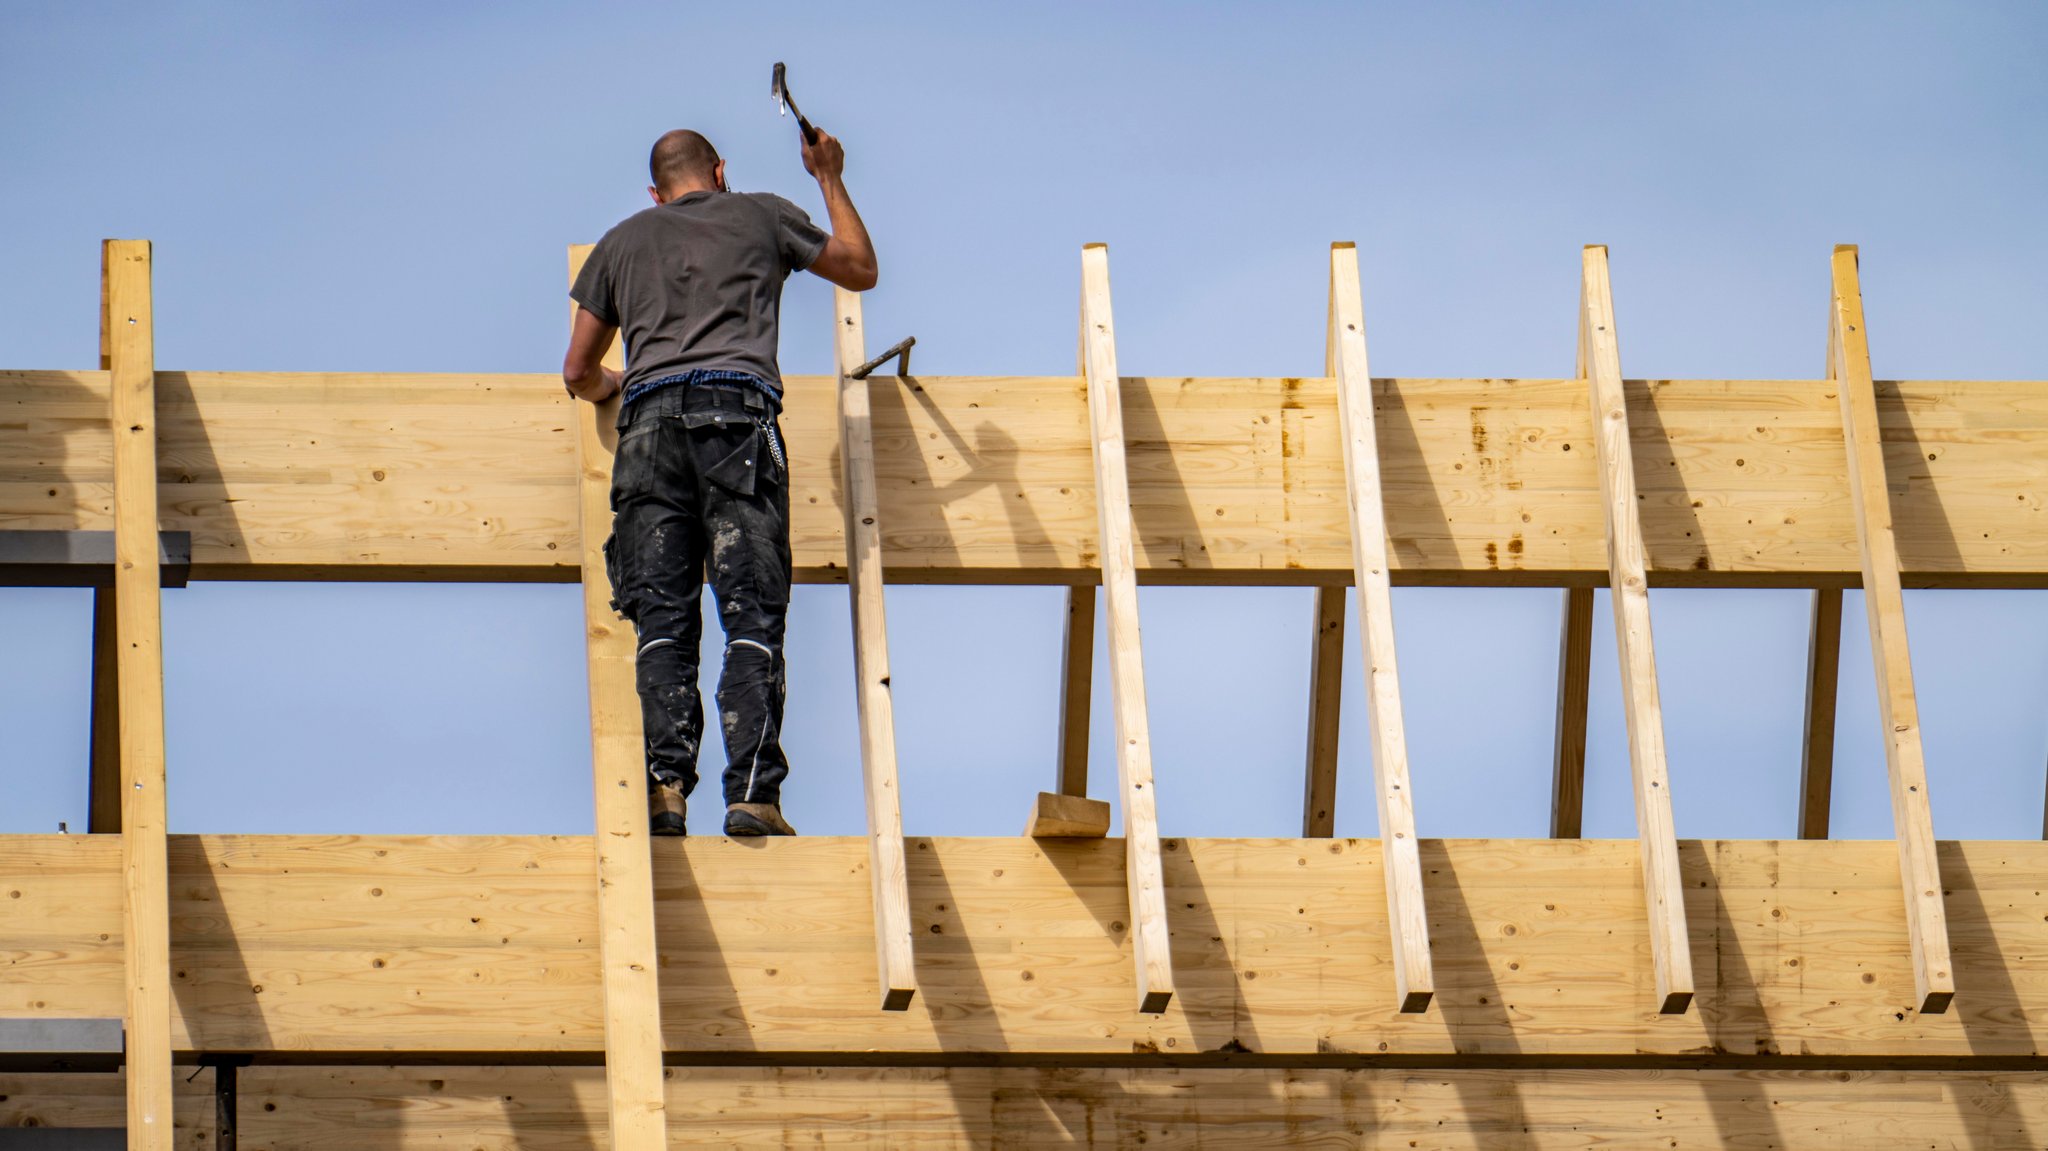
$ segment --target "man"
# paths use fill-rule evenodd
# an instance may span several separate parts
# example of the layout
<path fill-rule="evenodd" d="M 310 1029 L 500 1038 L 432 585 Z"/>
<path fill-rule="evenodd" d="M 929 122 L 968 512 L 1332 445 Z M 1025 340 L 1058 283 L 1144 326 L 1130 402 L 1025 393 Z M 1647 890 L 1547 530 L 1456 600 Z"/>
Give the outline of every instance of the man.
<path fill-rule="evenodd" d="M 794 835 L 780 811 L 780 789 L 789 768 L 779 741 L 785 686 L 783 640 L 791 579 L 787 462 L 777 422 L 783 391 L 777 363 L 779 303 L 786 276 L 806 269 L 848 290 L 865 291 L 878 279 L 874 249 L 844 186 L 842 145 L 821 129 L 801 157 L 824 195 L 832 230 L 826 234 L 791 202 L 767 193 L 732 193 L 725 183 L 725 163 L 702 134 L 677 129 L 656 141 L 650 159 L 652 206 L 618 224 L 597 243 L 570 293 L 579 305 L 562 373 L 571 396 L 596 403 L 623 394 L 611 500 L 616 521 L 605 551 L 616 607 L 638 630 L 636 681 L 642 705 L 650 788 L 650 830 L 681 836 L 704 724 L 697 681 L 701 628 L 700 594 L 708 566 L 726 642 L 717 702 L 728 763 L 723 779 L 727 835 Z M 602 367 L 600 358 L 617 331 L 623 331 L 628 365 L 623 373 Z"/>

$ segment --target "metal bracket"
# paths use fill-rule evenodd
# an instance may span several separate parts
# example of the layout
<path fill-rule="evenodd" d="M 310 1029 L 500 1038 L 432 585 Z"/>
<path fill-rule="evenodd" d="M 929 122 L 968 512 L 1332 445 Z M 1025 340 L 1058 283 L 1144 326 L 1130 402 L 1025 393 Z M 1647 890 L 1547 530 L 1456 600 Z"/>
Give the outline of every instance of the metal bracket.
<path fill-rule="evenodd" d="M 123 1020 L 117 1018 L 10 1018 L 0 1019 L 0 1072 L 111 1072 L 119 1069 L 124 1060 L 125 1040 Z"/>

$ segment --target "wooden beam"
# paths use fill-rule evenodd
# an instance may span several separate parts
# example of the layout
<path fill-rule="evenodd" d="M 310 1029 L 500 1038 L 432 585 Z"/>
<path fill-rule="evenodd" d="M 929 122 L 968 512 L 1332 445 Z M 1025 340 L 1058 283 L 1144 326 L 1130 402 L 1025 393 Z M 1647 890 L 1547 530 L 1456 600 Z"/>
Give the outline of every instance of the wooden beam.
<path fill-rule="evenodd" d="M 612 591 L 602 548 L 613 527 L 609 496 L 616 439 L 617 400 L 600 405 L 573 402 L 577 432 L 579 535 L 589 697 L 595 818 L 596 924 L 602 983 L 609 1145 L 615 1151 L 660 1151 L 668 1147 L 663 1082 L 660 1000 L 647 794 L 649 780 L 635 673 L 636 645 L 633 627 L 610 607 Z M 573 285 L 592 246 L 569 247 L 568 281 Z M 605 367 L 622 368 L 624 351 L 616 339 L 604 356 Z"/>
<path fill-rule="evenodd" d="M 1372 755 L 1390 921 L 1394 926 L 1393 968 L 1396 996 L 1401 1013 L 1425 1012 L 1435 991 L 1401 706 L 1373 394 L 1368 366 L 1358 262 L 1352 243 L 1332 245 L 1326 337 L 1326 370 L 1336 382 L 1353 545 L 1355 583 L 1358 588 Z"/>
<path fill-rule="evenodd" d="M 1842 589 L 1822 588 L 1812 593 L 1799 803 L 1799 837 L 1807 839 L 1829 839 L 1833 758 L 1837 705 L 1843 596 Z"/>
<path fill-rule="evenodd" d="M 1563 591 L 1550 834 L 1554 838 L 1578 838 L 1582 833 L 1585 765 L 1595 599 L 1593 588 L 1573 587 Z"/>
<path fill-rule="evenodd" d="M 1305 837 L 1326 838 L 1333 835 L 1337 784 L 1346 599 L 1344 586 L 1326 586 L 1315 588 L 1307 748 L 1306 752 L 1302 833 Z"/>
<path fill-rule="evenodd" d="M 1426 1015 L 1390 1010 L 1381 850 L 1371 839 L 1167 840 L 1162 855 L 1177 967 L 1190 984 L 1162 1017 L 1132 1014 L 1125 853 L 1120 839 L 910 838 L 907 855 L 920 949 L 920 1001 L 946 1009 L 876 1012 L 867 840 L 858 836 L 806 836 L 750 845 L 712 835 L 656 845 L 657 939 L 665 969 L 659 1013 L 671 1065 L 759 1060 L 799 1066 L 820 1062 L 1197 1062 L 1285 1056 L 1302 1065 L 1645 1059 L 1671 1065 L 1835 1059 L 1963 1066 L 2038 1061 L 2048 986 L 2039 890 L 2048 844 L 2033 840 L 1941 842 L 1963 998 L 1944 1016 L 1908 1016 L 1914 985 L 1890 841 L 1685 841 L 1681 856 L 1698 932 L 1698 983 L 1718 989 L 1714 1009 L 1658 1017 L 1637 845 L 1627 840 L 1423 840 L 1439 996 Z M 180 1052 L 328 1058 L 359 1064 L 476 1052 L 529 1061 L 597 1062 L 604 1051 L 603 987 L 589 836 L 249 836 L 171 836 L 173 1047 Z M 0 857 L 0 896 L 13 963 L 0 963 L 0 1018 L 79 1018 L 122 1012 L 120 841 L 111 836 L 10 836 Z"/>
<path fill-rule="evenodd" d="M 87 831 L 91 833 L 120 833 L 122 801 L 118 679 L 119 651 L 116 635 L 118 620 L 114 587 L 110 584 L 93 588 L 93 640 Z M 111 370 L 113 337 L 110 309 L 110 246 L 103 243 L 101 268 L 98 367 L 103 372 Z"/>
<path fill-rule="evenodd" d="M 1074 584 L 1066 589 L 1064 641 L 1062 646 L 1061 691 L 1055 790 L 1062 795 L 1083 796 L 1087 794 L 1097 588 L 1092 584 Z"/>
<path fill-rule="evenodd" d="M 1672 808 L 1653 643 L 1646 571 L 1647 561 L 1637 510 L 1637 490 L 1605 246 L 1594 245 L 1584 248 L 1581 305 L 1579 311 L 1578 370 L 1587 380 L 1605 511 L 1612 602 L 1619 655 L 1645 896 L 1656 968 L 1656 991 L 1660 1014 L 1684 1014 L 1694 995 L 1694 983 Z"/>
<path fill-rule="evenodd" d="M 1107 802 L 1082 796 L 1041 792 L 1037 796 L 1023 833 L 1028 838 L 1100 838 L 1107 835 L 1111 822 L 1111 807 Z"/>
<path fill-rule="evenodd" d="M 1924 757 L 1911 664 L 1887 474 L 1860 287 L 1857 248 L 1847 244 L 1834 249 L 1827 376 L 1837 385 L 1880 711 L 1919 1010 L 1930 1015 L 1946 1012 L 1955 990 L 1940 872 L 1937 864 Z"/>
<path fill-rule="evenodd" d="M 164 529 L 190 532 L 199 579 L 577 580 L 576 424 L 557 375 L 159 372 Z M 1352 561 L 1334 388 L 1303 379 L 1132 377 L 1122 383 L 1139 581 L 1208 586 L 1348 584 Z M 1598 472 L 1582 381 L 1378 379 L 1383 493 L 1395 584 L 1597 586 L 1607 573 Z M 920 377 L 915 392 L 877 395 L 874 415 L 885 560 L 892 582 L 1087 584 L 1097 580 L 1095 495 L 1085 396 L 1073 377 Z M 1852 587 L 1860 580 L 1852 510 L 1843 490 L 1840 408 L 1833 390 L 1809 381 L 1668 380 L 1631 385 L 1640 517 L 1655 586 Z M 2048 587 L 2048 502 L 2048 454 L 2028 449 L 2048 437 L 2048 384 L 2036 381 L 1935 381 L 1886 384 L 1882 419 L 1913 438 L 1923 459 L 1893 508 L 1907 585 Z M 104 373 L 0 371 L 7 418 L 0 420 L 0 520 L 11 529 L 108 530 L 111 498 Z M 793 454 L 791 531 L 796 577 L 805 583 L 845 581 L 834 377 L 791 377 L 783 422 Z M 449 485 L 462 488 L 460 514 L 447 501 Z"/>
<path fill-rule="evenodd" d="M 1141 1013 L 1163 1013 L 1174 995 L 1175 983 L 1169 943 L 1141 643 L 1132 520 L 1122 410 L 1112 314 L 1107 245 L 1090 243 L 1083 248 L 1079 346 L 1087 395 L 1098 519 L 1098 553 L 1107 607 L 1108 642 L 1124 830 L 1132 955 L 1136 973 L 1137 1006 Z"/>
<path fill-rule="evenodd" d="M 917 984 L 912 945 L 884 597 L 885 589 L 872 431 L 870 380 L 848 376 L 866 360 L 860 295 L 835 287 L 835 349 L 838 371 L 839 419 L 845 514 L 846 562 L 850 587 L 861 760 L 865 793 L 878 972 L 883 1011 L 906 1011 L 915 996 Z"/>
<path fill-rule="evenodd" d="M 157 427 L 153 334 L 152 255 L 150 242 L 110 240 L 103 244 L 106 352 L 110 372 L 116 555 L 114 595 L 121 785 L 122 868 L 124 877 L 128 1131 L 131 1151 L 172 1151 L 172 1130 L 171 1007 L 163 676 L 158 538 Z"/>

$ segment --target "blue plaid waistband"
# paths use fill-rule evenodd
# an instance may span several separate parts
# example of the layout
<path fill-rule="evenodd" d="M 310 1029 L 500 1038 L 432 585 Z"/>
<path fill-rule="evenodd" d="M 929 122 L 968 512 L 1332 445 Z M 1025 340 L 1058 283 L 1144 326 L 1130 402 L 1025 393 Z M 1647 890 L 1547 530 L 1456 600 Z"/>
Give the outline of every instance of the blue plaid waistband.
<path fill-rule="evenodd" d="M 622 403 L 627 406 L 648 394 L 674 386 L 698 386 L 751 387 L 757 389 L 779 404 L 781 397 L 780 388 L 750 373 L 731 370 L 699 369 L 632 384 L 623 392 Z"/>

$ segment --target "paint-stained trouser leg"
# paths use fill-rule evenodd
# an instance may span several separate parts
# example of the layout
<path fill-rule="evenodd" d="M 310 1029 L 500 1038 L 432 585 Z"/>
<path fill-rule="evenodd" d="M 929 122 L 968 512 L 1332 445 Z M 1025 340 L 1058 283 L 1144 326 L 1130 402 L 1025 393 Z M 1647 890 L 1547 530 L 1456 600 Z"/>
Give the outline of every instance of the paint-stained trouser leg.
<path fill-rule="evenodd" d="M 712 482 L 705 485 L 704 521 L 709 550 L 707 565 L 727 643 L 717 700 L 728 763 L 723 780 L 726 803 L 778 804 L 789 765 L 780 743 L 786 683 L 783 645 L 791 582 L 787 478 L 776 433 L 756 427 L 744 455 L 754 466 L 753 482 L 745 493 Z"/>
<path fill-rule="evenodd" d="M 612 498 L 615 531 L 606 548 L 617 610 L 635 623 L 639 641 L 636 668 L 648 767 L 653 780 L 678 785 L 687 795 L 698 781 L 697 762 L 704 724 L 698 685 L 699 653 L 702 635 L 701 600 L 705 538 L 696 473 L 690 455 L 689 433 L 680 419 L 647 418 L 623 429 L 615 460 Z"/>

